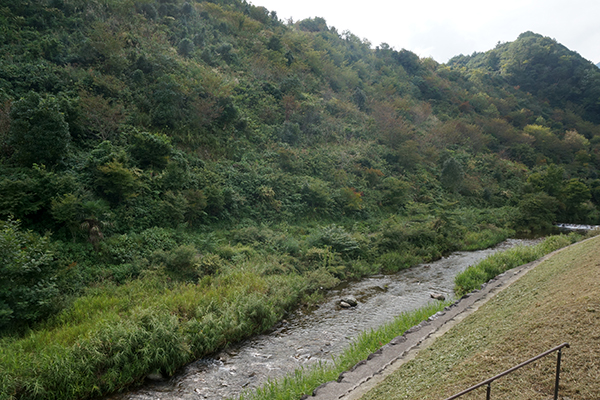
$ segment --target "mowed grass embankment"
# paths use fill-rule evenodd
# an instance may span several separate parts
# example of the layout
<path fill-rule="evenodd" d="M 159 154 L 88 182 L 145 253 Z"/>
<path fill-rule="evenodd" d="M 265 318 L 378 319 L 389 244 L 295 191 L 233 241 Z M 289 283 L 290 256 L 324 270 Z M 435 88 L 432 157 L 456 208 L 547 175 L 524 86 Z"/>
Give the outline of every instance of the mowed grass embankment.
<path fill-rule="evenodd" d="M 437 340 L 428 348 L 421 351 L 415 359 L 403 365 L 383 382 L 364 396 L 362 400 L 397 399 L 444 399 L 564 342 L 569 342 L 571 347 L 563 351 L 563 358 L 559 398 L 594 400 L 600 399 L 600 237 L 596 237 L 562 250 L 540 264 Z M 492 384 L 492 399 L 549 399 L 553 396 L 556 361 L 556 355 L 551 355 L 498 380 Z M 465 399 L 485 398 L 485 388 L 481 388 L 460 398 Z"/>

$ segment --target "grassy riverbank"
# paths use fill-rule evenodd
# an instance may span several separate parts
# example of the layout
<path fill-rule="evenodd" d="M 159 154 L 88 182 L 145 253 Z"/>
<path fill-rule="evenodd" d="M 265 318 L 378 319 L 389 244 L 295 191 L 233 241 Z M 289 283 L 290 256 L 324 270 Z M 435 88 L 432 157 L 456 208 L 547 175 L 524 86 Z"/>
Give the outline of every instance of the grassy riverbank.
<path fill-rule="evenodd" d="M 481 284 L 487 282 L 505 271 L 538 259 L 547 254 L 581 240 L 582 236 L 576 233 L 572 233 L 568 235 L 561 235 L 551 236 L 547 238 L 542 242 L 534 246 L 520 246 L 498 253 L 493 254 L 475 265 L 469 267 L 464 271 L 456 276 L 455 281 L 455 295 L 459 297 L 474 290 L 479 288 Z"/>
<path fill-rule="evenodd" d="M 324 237 L 332 237 L 340 243 L 363 245 L 361 236 L 352 236 L 335 226 L 305 239 L 307 249 L 304 256 L 283 258 L 274 254 L 260 251 L 257 243 L 249 244 L 223 245 L 216 250 L 222 257 L 206 257 L 199 259 L 183 245 L 175 249 L 171 258 L 164 260 L 166 267 L 150 268 L 137 278 L 121 285 L 107 282 L 90 289 L 61 313 L 24 334 L 6 335 L 0 339 L 0 399 L 64 399 L 89 397 L 116 391 L 142 381 L 146 374 L 157 371 L 169 376 L 179 367 L 196 358 L 216 351 L 231 343 L 268 329 L 289 310 L 304 302 L 317 301 L 321 289 L 331 287 L 344 278 L 355 278 L 391 268 L 382 263 L 364 261 L 358 256 L 353 259 L 333 251 L 330 246 L 321 250 L 311 247 Z M 212 263 L 218 263 L 218 273 L 191 282 L 180 277 L 185 271 L 174 268 L 187 266 L 187 253 L 192 253 L 191 267 L 210 268 Z M 337 363 L 335 371 L 325 371 L 312 381 L 321 383 L 351 366 L 361 358 Z M 410 263 L 417 263 L 435 256 L 421 254 Z M 383 246 L 389 238 L 376 236 Z M 403 263 L 394 263 L 394 269 L 406 267 Z M 365 356 L 377 348 L 367 346 Z M 296 384 L 304 393 L 305 385 Z M 375 337 L 375 343 L 387 341 Z M 264 391 L 273 392 L 274 385 Z M 232 255 L 225 255 L 227 248 Z M 361 255 L 369 255 L 366 249 Z"/>
<path fill-rule="evenodd" d="M 600 266 L 600 238 L 596 237 L 562 251 L 543 262 L 436 341 L 432 346 L 420 352 L 415 359 L 407 363 L 391 375 L 380 385 L 364 396 L 363 400 L 396 399 L 443 399 L 509 368 L 565 341 L 572 345 L 564 352 L 560 395 L 573 400 L 597 398 L 600 378 Z M 553 390 L 555 357 L 548 357 L 492 384 L 493 399 L 524 399 L 549 397 Z M 484 396 L 483 392 L 474 392 L 473 396 Z"/>

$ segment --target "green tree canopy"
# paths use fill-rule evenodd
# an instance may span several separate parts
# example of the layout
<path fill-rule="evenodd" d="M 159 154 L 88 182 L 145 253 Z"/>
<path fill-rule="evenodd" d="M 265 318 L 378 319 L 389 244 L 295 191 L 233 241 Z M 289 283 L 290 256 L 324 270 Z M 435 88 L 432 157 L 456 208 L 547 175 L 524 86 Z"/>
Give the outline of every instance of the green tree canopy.
<path fill-rule="evenodd" d="M 35 163 L 52 166 L 62 161 L 67 151 L 70 140 L 69 126 L 65 121 L 64 115 L 61 111 L 58 99 L 51 95 L 44 97 L 35 92 L 29 92 L 25 97 L 14 103 L 10 113 L 11 121 L 9 136 L 9 143 L 15 150 L 14 156 L 18 163 L 24 166 L 30 166 Z"/>

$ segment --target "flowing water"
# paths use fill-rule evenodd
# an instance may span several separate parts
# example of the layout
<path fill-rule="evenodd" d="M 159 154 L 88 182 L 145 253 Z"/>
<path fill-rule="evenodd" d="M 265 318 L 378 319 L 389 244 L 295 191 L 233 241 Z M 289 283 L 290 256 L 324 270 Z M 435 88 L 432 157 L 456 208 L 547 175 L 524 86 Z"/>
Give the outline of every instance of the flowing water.
<path fill-rule="evenodd" d="M 160 382 L 150 382 L 135 391 L 108 397 L 113 400 L 136 400 L 223 399 L 237 396 L 244 391 L 261 385 L 269 379 L 277 378 L 298 368 L 320 360 L 329 361 L 333 355 L 339 354 L 360 332 L 383 325 L 402 312 L 414 310 L 432 301 L 430 294 L 435 293 L 443 294 L 448 298 L 452 297 L 454 277 L 468 267 L 495 252 L 519 245 L 532 245 L 538 240 L 510 239 L 493 248 L 471 252 L 457 252 L 432 263 L 424 264 L 390 275 L 378 275 L 369 277 L 357 282 L 349 282 L 329 291 L 323 303 L 313 310 L 297 310 L 268 333 L 254 337 L 219 353 L 212 358 L 204 358 L 190 364 L 169 380 Z M 357 298 L 358 306 L 345 310 L 339 306 L 340 298 L 349 295 Z"/>

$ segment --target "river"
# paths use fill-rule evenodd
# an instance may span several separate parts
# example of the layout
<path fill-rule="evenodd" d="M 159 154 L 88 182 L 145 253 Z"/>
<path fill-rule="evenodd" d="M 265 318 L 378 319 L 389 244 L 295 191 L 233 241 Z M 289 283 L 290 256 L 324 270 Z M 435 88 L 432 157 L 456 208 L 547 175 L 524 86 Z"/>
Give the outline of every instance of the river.
<path fill-rule="evenodd" d="M 329 361 L 333 355 L 337 355 L 362 331 L 377 327 L 391 320 L 398 314 L 418 308 L 432 301 L 430 294 L 435 293 L 443 294 L 448 298 L 452 298 L 454 277 L 469 266 L 497 251 L 520 245 L 530 245 L 540 241 L 532 239 L 510 239 L 492 248 L 471 252 L 457 252 L 432 263 L 423 264 L 389 275 L 375 275 L 356 282 L 344 283 L 328 293 L 323 303 L 311 310 L 300 309 L 291 314 L 270 332 L 252 338 L 229 348 L 210 358 L 203 358 L 188 365 L 167 381 L 149 382 L 136 390 L 108 397 L 112 400 L 153 400 L 206 399 L 215 400 L 239 396 L 241 392 L 261 385 L 269 379 L 277 378 L 298 368 L 319 361 Z M 339 306 L 340 297 L 353 296 L 358 300 L 358 306 L 345 310 Z"/>

